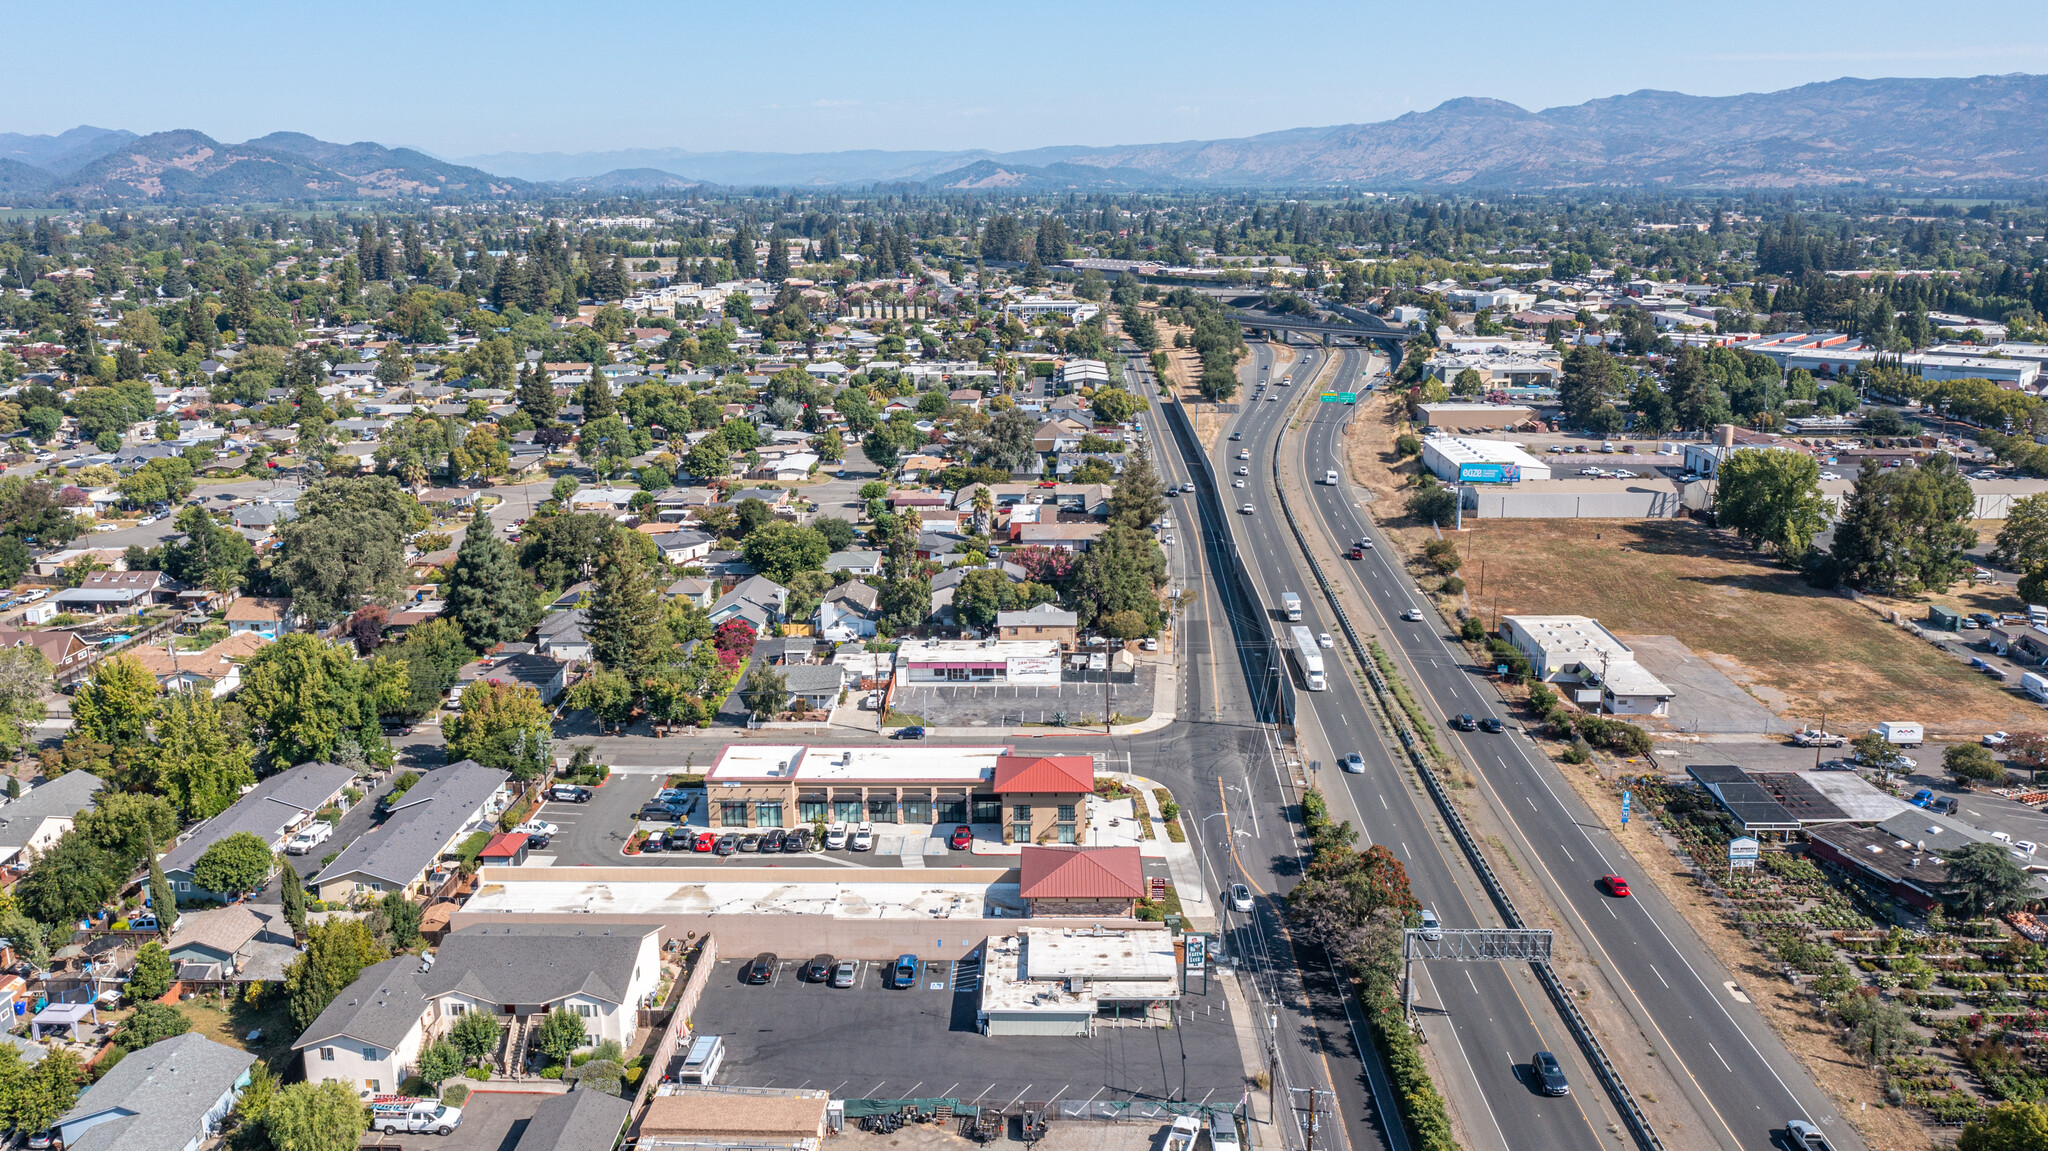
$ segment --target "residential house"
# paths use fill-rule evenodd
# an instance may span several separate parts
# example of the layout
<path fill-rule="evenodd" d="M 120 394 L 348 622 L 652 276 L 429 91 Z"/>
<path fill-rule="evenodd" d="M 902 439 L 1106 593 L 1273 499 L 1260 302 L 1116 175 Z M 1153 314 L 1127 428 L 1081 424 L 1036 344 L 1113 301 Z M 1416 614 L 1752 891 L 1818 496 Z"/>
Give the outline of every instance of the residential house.
<path fill-rule="evenodd" d="M 715 602 L 717 586 L 712 580 L 699 577 L 686 577 L 673 581 L 666 590 L 669 596 L 682 599 L 700 608 L 707 609 Z"/>
<path fill-rule="evenodd" d="M 232 515 L 236 528 L 266 536 L 274 535 L 279 525 L 291 517 L 292 509 L 290 505 L 264 502 L 244 505 L 233 510 Z"/>
<path fill-rule="evenodd" d="M 748 622 L 757 635 L 765 635 L 771 625 L 781 619 L 787 603 L 788 590 L 764 576 L 754 575 L 738 583 L 714 604 L 707 617 L 714 626 L 733 618 L 741 618 Z"/>
<path fill-rule="evenodd" d="M 716 541 L 714 537 L 705 532 L 686 529 L 651 535 L 651 541 L 666 561 L 672 564 L 686 566 L 708 555 Z"/>
<path fill-rule="evenodd" d="M 80 1096 L 74 1106 L 53 1125 L 65 1151 L 195 1151 L 212 1139 L 250 1081 L 255 1054 L 212 1041 L 197 1032 L 188 1032 L 153 1043 L 125 1057 Z"/>
<path fill-rule="evenodd" d="M 998 638 L 1006 640 L 1019 639 L 1050 639 L 1058 642 L 1065 648 L 1071 649 L 1076 643 L 1078 620 L 1076 613 L 1061 609 L 1051 604 L 1040 604 L 1022 611 L 1007 611 L 997 613 Z"/>
<path fill-rule="evenodd" d="M 226 900 L 236 893 L 213 892 L 197 886 L 192 870 L 207 848 L 234 833 L 249 832 L 277 851 L 291 836 L 314 820 L 321 809 L 344 802 L 344 792 L 355 783 L 355 772 L 347 766 L 316 761 L 305 763 L 264 778 L 218 815 L 198 825 L 164 854 L 160 864 L 180 900 Z"/>
<path fill-rule="evenodd" d="M 0 647 L 34 646 L 51 663 L 54 675 L 60 679 L 88 663 L 97 649 L 83 641 L 76 633 L 69 631 L 46 632 L 9 629 L 0 629 Z"/>
<path fill-rule="evenodd" d="M 802 701 L 807 710 L 828 711 L 834 706 L 846 684 L 844 666 L 835 664 L 803 664 L 783 667 L 779 672 L 784 678 L 786 688 L 792 698 Z"/>
<path fill-rule="evenodd" d="M 1061 415 L 1041 421 L 1033 435 L 1033 452 L 1041 454 L 1069 450 L 1078 445 L 1081 437 L 1091 430 L 1092 424 L 1073 416 Z"/>
<path fill-rule="evenodd" d="M 372 1094 L 392 1090 L 414 1071 L 420 1050 L 445 1034 L 469 1011 L 484 1011 L 503 1020 L 519 1033 L 553 1009 L 567 1009 L 585 1020 L 589 1043 L 613 1040 L 632 1050 L 638 1037 L 638 1010 L 650 1000 L 660 980 L 660 928 L 636 925 L 517 924 L 467 927 L 444 937 L 431 966 L 404 954 L 365 969 L 356 981 L 340 993 L 296 1042 L 309 1082 L 336 1080 Z"/>
<path fill-rule="evenodd" d="M 589 661 L 592 657 L 592 647 L 585 631 L 588 618 L 587 609 L 577 608 L 569 611 L 554 612 L 543 617 L 536 629 L 536 649 L 538 653 L 564 661 Z"/>
<path fill-rule="evenodd" d="M 815 615 L 819 636 L 837 642 L 875 636 L 879 619 L 879 590 L 866 583 L 850 580 L 827 590 Z"/>
<path fill-rule="evenodd" d="M 611 1147 L 617 1143 L 631 1111 L 631 1101 L 598 1090 L 578 1089 L 547 1097 L 535 1110 L 511 1151 L 587 1151 Z"/>
<path fill-rule="evenodd" d="M 829 573 L 845 573 L 855 576 L 866 576 L 881 575 L 883 554 L 880 550 L 851 549 L 830 553 L 823 564 L 823 570 Z"/>
<path fill-rule="evenodd" d="M 1012 522 L 1009 532 L 1009 541 L 1019 546 L 1042 546 L 1072 551 L 1085 551 L 1106 532 L 1108 525 L 1104 523 Z"/>
<path fill-rule="evenodd" d="M 1136 900 L 1146 897 L 1146 883 L 1138 847 L 1068 847 L 1026 846 L 1021 849 L 1019 893 L 1032 917 L 1110 918 L 1125 919 L 1133 916 Z"/>
<path fill-rule="evenodd" d="M 508 685 L 523 685 L 533 688 L 544 704 L 552 704 L 566 690 L 569 660 L 530 651 L 506 652 L 479 659 L 458 670 L 457 679 L 449 694 L 449 705 L 458 704 L 466 687 L 480 681 Z"/>
<path fill-rule="evenodd" d="M 486 828 L 510 801 L 507 774 L 468 759 L 429 771 L 393 805 L 384 823 L 348 844 L 339 857 L 321 871 L 314 884 L 318 898 L 332 903 L 358 896 L 376 897 L 388 891 L 416 892 L 431 869 L 469 834 Z"/>
<path fill-rule="evenodd" d="M 1087 828 L 1086 798 L 1094 792 L 1093 758 L 1087 755 L 1039 756 L 1006 754 L 997 758 L 991 789 L 1001 802 L 1006 840 L 1020 844 L 1045 843 L 1074 844 L 1083 841 Z"/>
<path fill-rule="evenodd" d="M 280 907 L 243 902 L 230 906 L 180 913 L 167 948 L 181 981 L 211 983 L 222 982 L 281 981 L 291 960 L 299 954 L 291 927 L 284 921 Z"/>
<path fill-rule="evenodd" d="M 276 639 L 290 630 L 290 601 L 284 599 L 243 596 L 229 604 L 223 616 L 231 635 L 246 632 L 255 632 Z"/>
<path fill-rule="evenodd" d="M 100 571 L 87 574 L 79 586 L 60 591 L 50 599 L 63 612 L 100 614 L 115 613 L 137 613 L 154 604 L 176 602 L 177 584 L 160 571 Z"/>
<path fill-rule="evenodd" d="M 0 866 L 16 863 L 24 850 L 44 852 L 73 827 L 76 814 L 94 805 L 97 793 L 106 785 L 99 777 L 85 771 L 72 771 L 26 790 L 20 797 L 0 804 Z"/>

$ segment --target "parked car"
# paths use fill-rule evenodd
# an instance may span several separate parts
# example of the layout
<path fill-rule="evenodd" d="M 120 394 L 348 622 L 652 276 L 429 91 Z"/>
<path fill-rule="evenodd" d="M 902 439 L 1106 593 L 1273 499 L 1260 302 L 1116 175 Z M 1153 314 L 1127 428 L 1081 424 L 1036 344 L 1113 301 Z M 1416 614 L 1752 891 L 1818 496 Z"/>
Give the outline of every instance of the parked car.
<path fill-rule="evenodd" d="M 909 988 L 915 985 L 919 968 L 919 960 L 914 954 L 904 954 L 897 958 L 891 968 L 891 984 L 897 988 Z"/>
<path fill-rule="evenodd" d="M 737 852 L 739 844 L 739 835 L 732 833 L 728 833 L 719 837 L 715 843 L 713 850 L 716 856 L 729 856 Z"/>
<path fill-rule="evenodd" d="M 1159 648 L 1159 643 L 1157 639 L 1153 637 L 1147 637 L 1140 641 L 1140 647 L 1142 651 L 1151 652 L 1156 652 Z"/>
<path fill-rule="evenodd" d="M 804 828 L 795 828 L 785 833 L 782 843 L 782 852 L 788 854 L 800 853 L 808 850 L 813 838 L 812 829 Z"/>
<path fill-rule="evenodd" d="M 761 953 L 749 962 L 745 969 L 745 981 L 750 984 L 765 984 L 773 978 L 777 960 L 773 953 Z"/>
<path fill-rule="evenodd" d="M 843 822 L 835 822 L 828 828 L 824 840 L 824 849 L 832 851 L 843 850 L 846 846 L 849 834 L 848 829 Z"/>
<path fill-rule="evenodd" d="M 639 851 L 643 854 L 660 853 L 669 850 L 674 850 L 670 843 L 669 836 L 673 834 L 673 829 L 671 832 L 659 834 L 651 833 L 641 843 Z"/>
<path fill-rule="evenodd" d="M 871 850 L 873 843 L 873 829 L 868 823 L 861 823 L 853 832 L 850 838 L 849 849 L 856 852 L 863 852 Z"/>
<path fill-rule="evenodd" d="M 924 727 L 916 725 L 911 725 L 899 729 L 892 734 L 891 738 L 897 740 L 923 740 L 926 734 Z"/>
<path fill-rule="evenodd" d="M 333 825 L 323 820 L 316 820 L 291 837 L 285 848 L 286 854 L 297 856 L 309 855 L 332 836 L 334 829 Z"/>
<path fill-rule="evenodd" d="M 1567 1096 L 1570 1092 L 1569 1086 L 1559 1061 L 1549 1051 L 1538 1051 L 1533 1055 L 1531 1068 L 1536 1087 L 1546 1096 Z"/>
<path fill-rule="evenodd" d="M 854 985 L 859 971 L 859 963 L 854 960 L 848 959 L 839 961 L 830 978 L 830 986 L 837 988 L 849 988 Z"/>
<path fill-rule="evenodd" d="M 1251 912 L 1254 906 L 1251 891 L 1245 883 L 1234 883 L 1230 889 L 1230 901 L 1232 909 L 1239 912 Z"/>
<path fill-rule="evenodd" d="M 637 820 L 651 822 L 678 822 L 679 813 L 668 805 L 655 800 L 642 806 L 637 815 Z"/>
<path fill-rule="evenodd" d="M 590 800 L 593 794 L 590 788 L 567 784 L 557 784 L 550 787 L 547 794 L 548 800 L 577 803 L 584 803 Z"/>
<path fill-rule="evenodd" d="M 159 930 L 159 921 L 153 913 L 147 912 L 141 912 L 128 917 L 128 930 L 135 931 L 144 931 Z"/>
<path fill-rule="evenodd" d="M 830 978 L 838 963 L 834 956 L 827 954 L 821 954 L 813 957 L 799 969 L 798 976 L 801 981 L 814 983 L 823 982 Z"/>
<path fill-rule="evenodd" d="M 971 848 L 973 840 L 971 827 L 967 825 L 958 825 L 953 830 L 949 838 L 949 849 L 954 850 L 967 850 Z"/>
<path fill-rule="evenodd" d="M 778 829 L 770 829 L 760 833 L 757 851 L 761 854 L 779 854 L 782 850 L 784 833 Z"/>
<path fill-rule="evenodd" d="M 1926 807 L 1934 800 L 1934 793 L 1929 789 L 1922 788 L 1915 792 L 1910 801 L 1915 807 Z"/>
<path fill-rule="evenodd" d="M 677 827 L 669 830 L 662 836 L 663 846 L 667 851 L 676 852 L 685 852 L 693 849 L 696 836 L 685 828 Z"/>
<path fill-rule="evenodd" d="M 527 820 L 511 829 L 515 833 L 552 837 L 559 834 L 560 828 L 556 825 L 544 820 Z"/>
<path fill-rule="evenodd" d="M 1628 897 L 1631 893 L 1627 880 L 1619 875 L 1610 874 L 1604 876 L 1598 881 L 1603 890 L 1612 896 L 1620 898 Z"/>
<path fill-rule="evenodd" d="M 2003 731 L 1996 731 L 1982 736 L 1982 745 L 1988 747 L 1995 747 L 2004 744 L 2010 737 L 2010 733 Z"/>
<path fill-rule="evenodd" d="M 739 841 L 738 850 L 742 852 L 758 853 L 761 843 L 761 836 L 757 833 L 749 833 L 742 836 Z"/>

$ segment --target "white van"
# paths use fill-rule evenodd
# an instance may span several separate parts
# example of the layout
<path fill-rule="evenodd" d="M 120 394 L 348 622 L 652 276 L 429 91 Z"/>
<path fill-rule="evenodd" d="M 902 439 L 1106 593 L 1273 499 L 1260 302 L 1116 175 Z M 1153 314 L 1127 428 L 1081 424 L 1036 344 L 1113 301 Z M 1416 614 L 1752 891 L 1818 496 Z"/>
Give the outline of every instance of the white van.
<path fill-rule="evenodd" d="M 1420 912 L 1420 933 L 1424 939 L 1434 941 L 1441 940 L 1443 936 L 1441 923 L 1433 910 L 1426 908 Z"/>
<path fill-rule="evenodd" d="M 1330 486 L 1336 486 L 1339 481 L 1338 471 L 1334 470 L 1326 470 L 1323 482 L 1324 484 Z"/>

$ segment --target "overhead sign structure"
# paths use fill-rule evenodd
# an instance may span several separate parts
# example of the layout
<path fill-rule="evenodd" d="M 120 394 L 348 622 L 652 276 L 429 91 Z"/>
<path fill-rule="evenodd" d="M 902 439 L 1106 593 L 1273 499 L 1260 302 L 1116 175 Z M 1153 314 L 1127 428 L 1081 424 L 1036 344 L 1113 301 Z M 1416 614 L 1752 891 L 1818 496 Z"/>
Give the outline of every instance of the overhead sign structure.
<path fill-rule="evenodd" d="M 1319 402 L 1330 403 L 1356 404 L 1357 392 L 1324 392 L 1319 394 Z"/>

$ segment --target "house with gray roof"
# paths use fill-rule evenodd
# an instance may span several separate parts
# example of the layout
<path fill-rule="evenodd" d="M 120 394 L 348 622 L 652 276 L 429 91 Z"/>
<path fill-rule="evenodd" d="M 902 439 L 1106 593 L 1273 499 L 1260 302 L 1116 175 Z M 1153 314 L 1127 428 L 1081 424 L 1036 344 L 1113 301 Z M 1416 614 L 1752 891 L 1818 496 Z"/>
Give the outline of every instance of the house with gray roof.
<path fill-rule="evenodd" d="M 585 631 L 588 617 L 586 608 L 551 613 L 543 617 L 536 629 L 536 652 L 563 661 L 586 661 L 592 658 L 592 647 Z"/>
<path fill-rule="evenodd" d="M 692 529 L 683 529 L 651 536 L 651 541 L 667 562 L 679 565 L 688 565 L 708 555 L 717 540 L 710 534 Z"/>
<path fill-rule="evenodd" d="M 387 891 L 417 892 L 429 871 L 467 835 L 487 828 L 510 801 L 509 774 L 468 759 L 428 771 L 392 808 L 383 823 L 351 842 L 332 863 L 323 869 L 313 884 L 321 901 L 344 902 L 357 896 L 379 897 Z"/>
<path fill-rule="evenodd" d="M 299 954 L 291 927 L 284 921 L 280 907 L 241 902 L 229 906 L 179 914 L 167 949 L 181 981 L 208 983 L 228 981 L 279 981 L 285 977 L 285 968 Z"/>
<path fill-rule="evenodd" d="M 445 936 L 431 965 L 409 954 L 373 965 L 337 996 L 296 1042 L 308 1081 L 338 1080 L 360 1089 L 387 1090 L 413 1073 L 420 1050 L 445 1034 L 469 1011 L 485 1011 L 511 1025 L 518 1036 L 550 1011 L 562 1007 L 583 1018 L 591 1045 L 610 1038 L 631 1050 L 638 1035 L 638 1009 L 652 999 L 660 980 L 660 928 L 649 925 L 516 924 L 467 927 Z"/>
<path fill-rule="evenodd" d="M 608 1148 L 616 1143 L 631 1111 L 630 1101 L 597 1090 L 575 1089 L 563 1094 L 549 1096 L 535 1111 L 518 1140 L 514 1151 L 586 1151 L 593 1148 Z"/>
<path fill-rule="evenodd" d="M 837 701 L 839 694 L 845 687 L 847 669 L 844 665 L 832 664 L 819 665 L 802 664 L 782 667 L 778 671 L 784 678 L 786 688 L 791 697 L 802 700 L 808 710 L 829 710 Z"/>
<path fill-rule="evenodd" d="M 819 636 L 837 642 L 875 636 L 880 616 L 878 589 L 857 580 L 850 580 L 830 588 L 821 600 L 815 616 Z"/>
<path fill-rule="evenodd" d="M 738 583 L 712 606 L 708 614 L 710 622 L 715 626 L 733 618 L 744 618 L 758 635 L 765 635 L 771 624 L 780 620 L 787 602 L 788 590 L 764 576 L 754 575 Z"/>
<path fill-rule="evenodd" d="M 192 870 L 206 850 L 231 834 L 249 831 L 277 851 L 289 837 L 313 821 L 322 807 L 342 804 L 344 791 L 356 781 L 353 769 L 336 763 L 308 762 L 267 777 L 220 814 L 198 825 L 164 855 L 160 863 L 179 900 L 227 900 L 233 893 L 210 892 L 196 885 Z"/>
<path fill-rule="evenodd" d="M 103 780 L 89 772 L 73 771 L 25 791 L 19 798 L 0 804 L 0 866 L 12 862 L 26 849 L 45 851 L 72 828 L 78 813 L 94 805 L 96 795 L 105 785 Z"/>
<path fill-rule="evenodd" d="M 159 1041 L 128 1055 L 83 1093 L 54 1126 L 66 1151 L 192 1151 L 213 1137 L 249 1082 L 255 1055 L 213 1041 L 194 1031 Z"/>
<path fill-rule="evenodd" d="M 843 571 L 857 576 L 880 575 L 883 553 L 878 550 L 851 549 L 831 553 L 825 560 L 822 571 L 836 574 Z"/>

